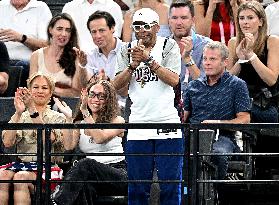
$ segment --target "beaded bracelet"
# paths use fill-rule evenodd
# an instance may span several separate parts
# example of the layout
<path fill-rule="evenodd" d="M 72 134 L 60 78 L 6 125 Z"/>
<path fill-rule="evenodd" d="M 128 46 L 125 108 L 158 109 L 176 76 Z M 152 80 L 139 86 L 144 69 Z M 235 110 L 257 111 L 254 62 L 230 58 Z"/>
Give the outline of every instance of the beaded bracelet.
<path fill-rule="evenodd" d="M 132 68 L 131 64 L 129 64 L 127 68 L 127 71 L 132 75 L 133 74 L 135 70 Z"/>

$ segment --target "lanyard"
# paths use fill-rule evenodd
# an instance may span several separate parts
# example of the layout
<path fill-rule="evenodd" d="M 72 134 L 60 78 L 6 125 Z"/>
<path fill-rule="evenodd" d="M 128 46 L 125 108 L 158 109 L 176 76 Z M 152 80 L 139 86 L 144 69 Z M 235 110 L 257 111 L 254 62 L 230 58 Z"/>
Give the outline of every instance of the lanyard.
<path fill-rule="evenodd" d="M 221 38 L 221 42 L 224 43 L 226 42 L 225 39 L 224 31 L 224 27 L 222 22 L 219 22 L 220 34 Z M 230 21 L 230 38 L 234 37 L 234 26 L 232 21 Z"/>

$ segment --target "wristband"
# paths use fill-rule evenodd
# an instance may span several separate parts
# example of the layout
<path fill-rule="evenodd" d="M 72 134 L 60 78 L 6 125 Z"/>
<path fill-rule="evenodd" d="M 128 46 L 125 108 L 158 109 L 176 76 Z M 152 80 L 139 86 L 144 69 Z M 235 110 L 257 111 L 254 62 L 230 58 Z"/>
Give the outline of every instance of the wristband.
<path fill-rule="evenodd" d="M 30 117 L 33 118 L 33 119 L 38 117 L 39 116 L 39 112 L 37 111 L 32 114 L 30 114 Z"/>
<path fill-rule="evenodd" d="M 27 39 L 27 37 L 24 33 L 22 36 L 22 40 L 19 42 L 24 43 Z"/>
<path fill-rule="evenodd" d="M 249 62 L 249 60 L 241 59 L 237 59 L 239 60 L 235 63 L 241 64 Z"/>
<path fill-rule="evenodd" d="M 128 72 L 131 74 L 133 74 L 135 70 L 132 68 L 131 64 L 129 64 L 127 68 Z"/>
<path fill-rule="evenodd" d="M 144 60 L 144 65 L 149 66 L 150 66 L 150 64 L 153 59 L 152 55 L 151 57 L 150 55 L 149 57 L 145 62 Z"/>
<path fill-rule="evenodd" d="M 194 65 L 195 63 L 193 59 L 191 58 L 190 57 L 190 61 L 186 63 L 185 64 L 186 67 L 189 67 Z"/>
<path fill-rule="evenodd" d="M 253 54 L 249 59 L 250 62 L 254 60 L 257 56 L 254 52 Z"/>

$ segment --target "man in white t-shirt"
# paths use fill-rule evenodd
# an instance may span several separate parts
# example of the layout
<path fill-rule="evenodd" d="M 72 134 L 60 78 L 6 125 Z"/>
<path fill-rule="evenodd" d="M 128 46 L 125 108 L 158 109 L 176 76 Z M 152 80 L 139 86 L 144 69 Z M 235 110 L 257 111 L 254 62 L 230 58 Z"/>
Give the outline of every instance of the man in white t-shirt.
<path fill-rule="evenodd" d="M 79 36 L 81 50 L 88 52 L 92 50 L 92 49 L 97 46 L 92 41 L 90 33 L 87 28 L 86 25 L 88 18 L 91 14 L 98 10 L 105 11 L 109 12 L 113 17 L 114 18 L 116 23 L 115 28 L 115 36 L 117 37 L 121 37 L 122 28 L 123 22 L 123 17 L 122 12 L 120 7 L 117 3 L 112 0 L 73 0 L 67 3 L 66 3 L 62 10 L 63 13 L 68 13 L 73 19 L 77 28 Z"/>
<path fill-rule="evenodd" d="M 29 73 L 29 62 L 32 52 L 38 49 L 47 45 L 47 34 L 46 30 L 49 22 L 52 17 L 51 11 L 45 2 L 34 0 L 12 0 L 8 1 L 0 1 L 0 41 L 4 41 L 8 50 L 11 62 L 11 65 L 20 65 L 24 67 L 23 75 L 21 80 L 23 81 L 23 85 L 25 85 L 25 82 L 28 77 Z"/>
<path fill-rule="evenodd" d="M 113 81 L 116 90 L 129 93 L 129 96 L 132 102 L 129 122 L 134 123 L 180 123 L 177 111 L 174 106 L 174 93 L 173 89 L 179 82 L 179 76 L 181 68 L 181 58 L 179 48 L 176 42 L 172 39 L 156 36 L 160 28 L 158 14 L 150 8 L 143 8 L 134 13 L 132 26 L 135 32 L 137 40 L 133 41 L 129 44 L 123 46 L 117 57 L 117 65 L 116 70 L 117 74 Z M 169 129 L 130 129 L 127 136 L 126 153 L 131 154 L 139 153 L 152 154 L 172 153 L 183 154 L 183 144 L 182 135 L 180 129 Z M 128 164 L 128 174 L 129 180 L 152 180 L 154 165 L 157 171 L 159 180 L 181 180 L 182 164 L 182 156 L 134 156 L 130 155 L 126 157 Z M 160 201 L 161 205 L 175 205 L 181 203 L 181 183 L 160 183 Z M 148 200 L 150 191 L 150 183 L 129 183 L 128 199 L 130 204 L 137 205 L 148 204 Z"/>

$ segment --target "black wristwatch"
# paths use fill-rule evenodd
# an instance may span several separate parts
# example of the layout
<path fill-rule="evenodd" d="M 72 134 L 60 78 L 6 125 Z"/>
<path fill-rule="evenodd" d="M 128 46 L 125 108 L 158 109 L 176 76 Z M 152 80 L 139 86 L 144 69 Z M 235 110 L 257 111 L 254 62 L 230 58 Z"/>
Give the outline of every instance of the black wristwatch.
<path fill-rule="evenodd" d="M 39 116 L 39 112 L 35 111 L 37 112 L 35 112 L 32 114 L 30 114 L 30 117 L 33 118 L 37 118 Z"/>
<path fill-rule="evenodd" d="M 22 40 L 19 42 L 24 43 L 27 39 L 27 37 L 24 33 L 22 36 Z"/>
<path fill-rule="evenodd" d="M 144 60 L 144 65 L 149 66 L 150 66 L 151 61 L 152 63 L 153 58 L 154 57 L 150 56 L 149 57 L 145 62 Z"/>

